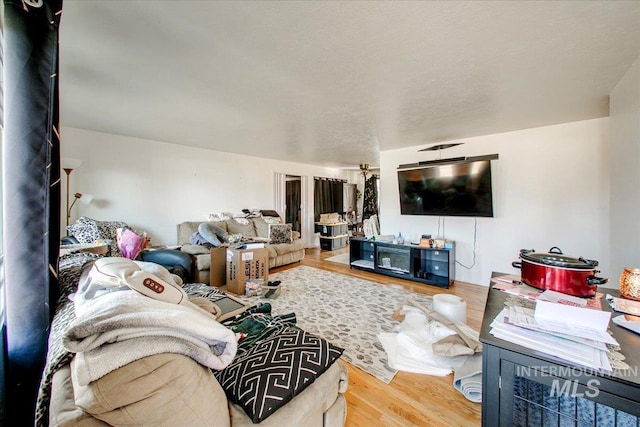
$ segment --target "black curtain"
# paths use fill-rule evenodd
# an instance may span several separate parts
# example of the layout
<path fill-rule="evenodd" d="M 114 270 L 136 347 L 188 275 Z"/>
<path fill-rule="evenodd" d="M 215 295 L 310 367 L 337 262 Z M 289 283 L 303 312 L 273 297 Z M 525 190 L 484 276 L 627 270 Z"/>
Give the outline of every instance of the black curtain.
<path fill-rule="evenodd" d="M 320 214 L 329 213 L 344 213 L 343 202 L 343 183 L 346 181 L 324 178 L 317 178 L 316 176 L 314 183 L 314 207 L 315 221 L 319 221 Z"/>
<path fill-rule="evenodd" d="M 4 166 L 2 179 L 4 187 L 5 208 L 3 220 L 5 260 L 6 318 L 5 347 L 8 372 L 6 380 L 7 414 L 8 425 L 32 425 L 38 386 L 46 356 L 48 332 L 57 290 L 57 263 L 60 233 L 60 182 L 58 90 L 58 31 L 63 0 L 4 0 L 5 32 L 5 129 L 3 145 Z"/>
<path fill-rule="evenodd" d="M 301 230 L 300 218 L 301 212 L 300 208 L 301 202 L 301 180 L 288 180 L 286 183 L 286 223 L 291 223 L 293 230 L 300 232 Z"/>
<path fill-rule="evenodd" d="M 363 206 L 363 220 L 369 218 L 373 215 L 378 215 L 378 198 L 377 181 L 378 179 L 376 175 L 372 175 L 370 178 L 365 181 L 364 195 Z"/>

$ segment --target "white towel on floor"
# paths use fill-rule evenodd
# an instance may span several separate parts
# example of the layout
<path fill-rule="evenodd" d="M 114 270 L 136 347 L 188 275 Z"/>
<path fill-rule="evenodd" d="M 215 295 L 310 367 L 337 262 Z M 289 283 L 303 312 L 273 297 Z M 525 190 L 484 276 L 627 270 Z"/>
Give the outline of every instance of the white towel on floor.
<path fill-rule="evenodd" d="M 390 367 L 397 370 L 415 373 L 439 376 L 445 376 L 450 374 L 452 370 L 450 366 L 444 366 L 433 358 L 438 356 L 427 357 L 424 351 L 415 346 L 410 346 L 415 350 L 413 351 L 406 347 L 406 343 L 402 344 L 398 342 L 398 334 L 392 333 L 379 333 L 378 337 L 384 348 L 387 354 L 389 368 Z"/>
<path fill-rule="evenodd" d="M 425 313 L 414 307 L 404 306 L 403 311 L 405 318 L 399 327 L 399 333 L 379 333 L 378 338 L 382 344 L 387 354 L 389 367 L 402 371 L 439 376 L 445 376 L 450 374 L 454 367 L 460 366 L 464 363 L 466 356 L 453 357 L 433 355 L 432 343 L 455 333 L 435 320 L 430 322 Z"/>

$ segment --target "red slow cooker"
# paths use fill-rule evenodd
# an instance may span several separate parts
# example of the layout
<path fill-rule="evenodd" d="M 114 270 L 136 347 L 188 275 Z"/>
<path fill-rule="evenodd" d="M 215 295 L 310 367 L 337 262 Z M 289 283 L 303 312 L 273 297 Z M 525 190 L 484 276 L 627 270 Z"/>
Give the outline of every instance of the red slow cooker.
<path fill-rule="evenodd" d="M 552 247 L 548 253 L 537 253 L 533 250 L 522 249 L 519 254 L 520 262 L 512 262 L 513 267 L 520 269 L 522 282 L 534 287 L 545 290 L 551 290 L 574 296 L 585 297 L 595 296 L 597 286 L 607 283 L 608 279 L 594 276 L 600 271 L 594 269 L 598 265 L 598 261 L 586 259 L 582 257 L 577 258 L 565 255 L 558 247 Z"/>

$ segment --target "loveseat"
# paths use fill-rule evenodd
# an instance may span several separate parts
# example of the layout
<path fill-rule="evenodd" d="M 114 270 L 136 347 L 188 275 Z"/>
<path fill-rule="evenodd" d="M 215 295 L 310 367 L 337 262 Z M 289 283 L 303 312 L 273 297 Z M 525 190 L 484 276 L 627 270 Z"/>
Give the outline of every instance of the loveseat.
<path fill-rule="evenodd" d="M 117 230 L 128 227 L 127 223 L 120 221 L 101 221 L 83 216 L 68 228 L 69 235 L 61 237 L 61 255 L 72 252 L 94 252 L 109 256 L 123 256 L 118 245 Z M 161 265 L 185 281 L 191 281 L 193 274 L 193 260 L 188 254 L 173 249 L 142 250 L 137 257 L 141 260 Z"/>
<path fill-rule="evenodd" d="M 290 232 L 290 242 L 276 243 L 270 239 L 270 225 L 268 217 L 257 216 L 250 218 L 234 219 L 233 218 L 220 221 L 211 221 L 212 224 L 233 235 L 242 235 L 244 240 L 257 240 L 264 241 L 269 253 L 269 268 L 275 267 L 301 261 L 305 256 L 304 243 L 297 231 Z M 178 241 L 182 251 L 191 254 L 194 259 L 194 281 L 202 283 L 209 283 L 211 262 L 210 249 L 204 246 L 190 244 L 190 237 L 197 232 L 200 225 L 204 221 L 187 221 L 177 225 Z"/>
<path fill-rule="evenodd" d="M 348 372 L 338 358 L 342 350 L 325 341 L 296 328 L 281 324 L 271 333 L 261 332 L 258 340 L 247 345 L 239 340 L 237 353 L 230 365 L 221 371 L 213 371 L 183 354 L 165 352 L 140 358 L 116 369 L 86 384 L 82 382 L 81 358 L 68 351 L 63 344 L 68 338 L 69 330 L 84 329 L 75 323 L 74 303 L 67 297 L 76 290 L 82 273 L 100 254 L 80 253 L 62 257 L 60 261 L 60 295 L 51 329 L 47 359 L 37 403 L 36 426 L 103 426 L 114 425 L 143 426 L 250 426 L 256 424 L 263 426 L 343 426 L 346 419 L 346 402 L 343 396 L 348 384 Z M 256 421 L 256 417 L 264 417 L 247 410 L 257 399 L 233 403 L 229 385 L 235 377 L 246 382 L 249 389 L 255 389 L 255 397 L 272 394 L 270 386 L 287 392 L 297 387 L 294 383 L 304 384 L 300 391 L 282 399 L 282 403 L 265 417 Z M 308 377 L 309 366 L 300 366 L 301 376 L 308 375 L 297 382 L 290 379 L 286 388 L 280 383 L 270 383 L 272 370 L 280 368 L 278 378 L 282 379 L 282 366 L 275 366 L 282 360 L 273 349 L 278 349 L 277 339 L 282 335 L 283 350 L 291 355 L 292 336 L 300 337 L 300 353 L 308 357 L 287 357 L 313 363 L 312 372 L 320 362 L 325 366 L 312 378 Z M 202 284 L 184 285 L 189 298 L 207 298 L 213 301 L 221 291 Z M 311 347 L 319 341 L 324 348 L 317 353 L 320 357 L 309 357 Z M 266 360 L 265 347 L 274 355 L 274 362 L 260 365 L 256 360 Z M 253 315 L 266 312 L 255 307 L 244 312 Z M 235 318 L 229 319 L 242 326 L 248 317 L 240 316 L 241 323 Z M 268 325 L 278 323 L 273 316 Z M 262 375 L 262 379 L 254 380 L 255 375 Z"/>

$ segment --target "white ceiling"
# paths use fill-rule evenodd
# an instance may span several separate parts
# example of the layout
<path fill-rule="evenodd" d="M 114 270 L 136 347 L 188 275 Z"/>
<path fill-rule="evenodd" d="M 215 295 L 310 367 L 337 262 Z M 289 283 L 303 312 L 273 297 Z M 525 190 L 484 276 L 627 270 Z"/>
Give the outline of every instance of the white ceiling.
<path fill-rule="evenodd" d="M 609 93 L 640 54 L 640 1 L 494 1 L 353 2 L 271 1 L 243 2 L 199 1 L 64 1 L 60 46 L 61 121 L 63 125 L 154 140 L 289 161 L 336 167 L 354 167 L 363 162 L 378 165 L 380 151 L 462 138 L 607 116 Z"/>

